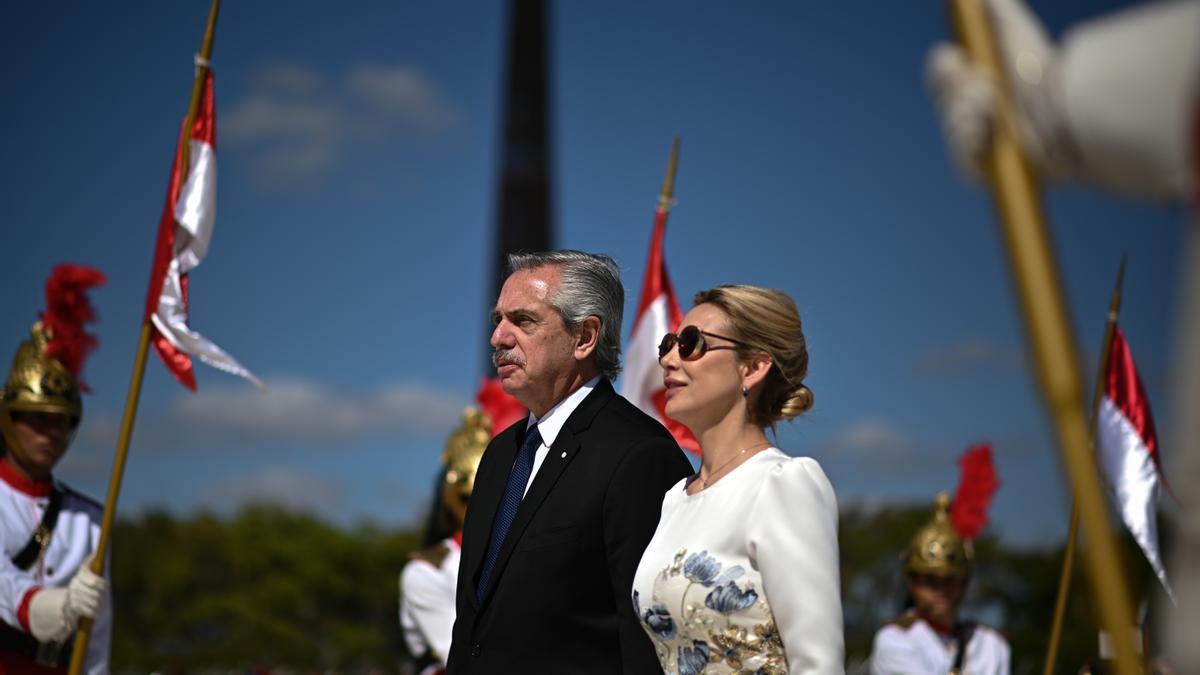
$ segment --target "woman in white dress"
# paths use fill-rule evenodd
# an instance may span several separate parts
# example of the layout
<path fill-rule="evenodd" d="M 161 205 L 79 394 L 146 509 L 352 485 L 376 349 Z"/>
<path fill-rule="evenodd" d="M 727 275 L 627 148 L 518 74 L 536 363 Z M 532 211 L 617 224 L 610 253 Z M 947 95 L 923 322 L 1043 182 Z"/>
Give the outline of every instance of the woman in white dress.
<path fill-rule="evenodd" d="M 634 580 L 632 600 L 640 622 L 654 644 L 663 669 L 669 673 L 842 673 L 844 653 L 837 542 L 837 506 L 832 488 L 816 460 L 785 455 L 768 440 L 764 430 L 781 420 L 791 420 L 811 408 L 814 394 L 804 385 L 808 356 L 799 315 L 793 300 L 780 291 L 750 286 L 723 286 L 699 293 L 677 332 L 665 336 L 659 349 L 667 395 L 666 414 L 687 426 L 699 441 L 703 455 L 699 472 L 675 485 L 665 494 L 659 525 L 642 558 Z"/>

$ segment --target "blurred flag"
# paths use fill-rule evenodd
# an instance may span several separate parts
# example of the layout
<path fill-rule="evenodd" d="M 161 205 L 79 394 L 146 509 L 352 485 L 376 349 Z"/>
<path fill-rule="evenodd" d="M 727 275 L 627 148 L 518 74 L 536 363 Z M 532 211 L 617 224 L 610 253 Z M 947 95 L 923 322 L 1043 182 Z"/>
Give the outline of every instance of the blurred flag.
<path fill-rule="evenodd" d="M 1158 545 L 1156 514 L 1160 484 L 1163 480 L 1157 449 L 1157 440 L 1148 400 L 1129 347 L 1119 326 L 1115 327 L 1105 380 L 1105 389 L 1098 415 L 1096 447 L 1100 469 L 1114 498 L 1116 507 L 1168 594 L 1173 598 L 1173 593 L 1168 583 Z"/>
<path fill-rule="evenodd" d="M 492 377 L 484 377 L 476 396 L 476 400 L 481 409 L 488 415 L 492 422 L 491 434 L 493 438 L 501 432 L 521 420 L 525 419 L 529 412 L 513 397 L 503 390 L 498 378 Z"/>
<path fill-rule="evenodd" d="M 182 130 L 173 165 L 165 207 L 161 218 L 146 306 L 146 319 L 153 324 L 152 344 L 172 374 L 184 385 L 194 391 L 196 387 L 192 361 L 193 356 L 214 367 L 245 378 L 262 388 L 262 382 L 222 349 L 188 326 L 188 273 L 200 264 L 206 254 L 214 226 L 216 201 L 216 128 L 213 89 L 213 73 L 209 71 L 204 81 L 200 104 L 190 134 L 186 182 L 180 186 L 180 158 L 187 129 Z"/>
<path fill-rule="evenodd" d="M 662 370 L 658 363 L 657 347 L 666 332 L 677 330 L 683 316 L 668 276 L 663 251 L 668 205 L 661 202 L 656 214 L 655 228 L 652 236 L 637 314 L 626 350 L 626 360 L 622 380 L 622 395 L 645 412 L 663 423 L 683 448 L 693 453 L 699 454 L 698 444 L 687 427 L 665 416 L 666 397 Z"/>

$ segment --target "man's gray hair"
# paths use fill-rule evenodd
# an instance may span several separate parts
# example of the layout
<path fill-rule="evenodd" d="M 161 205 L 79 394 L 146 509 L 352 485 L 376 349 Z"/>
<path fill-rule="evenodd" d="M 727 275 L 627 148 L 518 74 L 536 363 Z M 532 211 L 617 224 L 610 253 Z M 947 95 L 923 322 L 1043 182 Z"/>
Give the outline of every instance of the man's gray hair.
<path fill-rule="evenodd" d="M 508 255 L 509 273 L 549 266 L 559 267 L 560 273 L 558 289 L 547 301 L 561 316 L 568 330 L 575 330 L 589 315 L 600 318 L 601 329 L 595 350 L 595 363 L 600 373 L 611 381 L 620 373 L 621 335 L 624 301 L 624 291 L 618 266 L 611 257 L 601 254 L 594 254 L 573 250 L 557 250 L 544 252 L 522 252 Z"/>

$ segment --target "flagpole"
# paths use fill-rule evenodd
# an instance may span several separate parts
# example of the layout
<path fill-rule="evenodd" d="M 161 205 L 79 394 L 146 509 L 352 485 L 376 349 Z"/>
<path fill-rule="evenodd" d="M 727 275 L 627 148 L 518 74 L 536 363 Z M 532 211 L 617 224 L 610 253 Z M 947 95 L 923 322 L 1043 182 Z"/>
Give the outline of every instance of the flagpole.
<path fill-rule="evenodd" d="M 677 164 L 681 141 L 680 136 L 674 136 L 671 148 L 667 169 L 656 210 L 657 214 L 664 218 L 673 205 L 673 195 Z"/>
<path fill-rule="evenodd" d="M 985 158 L 986 171 L 998 211 L 1012 278 L 1015 283 L 1040 388 L 1051 416 L 1070 485 L 1080 507 L 1082 528 L 1087 544 L 1084 551 L 1088 577 L 1102 625 L 1113 638 L 1117 675 L 1135 675 L 1139 672 L 1130 629 L 1134 614 L 1089 445 L 1079 362 L 1032 169 L 1020 151 L 1013 108 L 986 11 L 981 0 L 950 0 L 950 12 L 959 37 L 970 59 L 997 81 L 997 121 L 991 147 Z"/>
<path fill-rule="evenodd" d="M 152 332 L 152 323 L 146 318 L 141 327 L 135 360 L 114 459 L 98 542 L 90 566 L 93 573 L 103 576 L 106 555 L 115 518 L 117 500 L 120 490 L 141 391 Z M 186 120 L 183 129 L 179 152 L 178 185 L 185 185 L 189 165 L 190 137 L 200 104 L 201 95 L 209 67 L 220 0 L 212 0 L 204 36 L 196 64 L 196 72 Z M 80 675 L 83 669 L 93 621 L 89 618 L 83 618 L 74 637 L 72 656 L 68 671 L 69 675 Z"/>
<path fill-rule="evenodd" d="M 1071 583 L 1074 554 L 1076 546 L 1080 514 L 1078 499 L 1073 499 L 1070 527 L 1063 562 L 1052 627 L 1043 675 L 1052 675 L 1059 644 L 1066 603 Z M 1127 258 L 1123 255 L 1120 263 L 1115 286 L 1110 303 L 1094 389 L 1091 411 L 1090 440 L 1094 451 L 1099 409 L 1104 394 L 1111 350 L 1121 303 L 1123 280 Z"/>

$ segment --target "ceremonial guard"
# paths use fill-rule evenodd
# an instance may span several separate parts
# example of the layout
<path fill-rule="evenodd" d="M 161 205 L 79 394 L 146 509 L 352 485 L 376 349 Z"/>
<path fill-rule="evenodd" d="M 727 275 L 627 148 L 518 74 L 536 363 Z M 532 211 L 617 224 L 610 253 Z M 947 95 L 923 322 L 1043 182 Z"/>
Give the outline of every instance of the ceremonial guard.
<path fill-rule="evenodd" d="M 417 657 L 418 674 L 429 675 L 443 672 L 448 654 L 455 617 L 455 598 L 460 556 L 462 529 L 468 502 L 474 486 L 475 473 L 484 451 L 492 437 L 492 419 L 485 413 L 473 407 L 464 412 L 462 423 L 447 439 L 442 458 L 444 478 L 440 486 L 440 508 L 444 509 L 455 530 L 451 536 L 414 555 L 400 575 L 400 620 L 406 642 L 412 654 Z"/>
<path fill-rule="evenodd" d="M 1130 3 L 1128 7 L 1068 26 L 1056 40 L 1024 0 L 984 0 L 1016 115 L 1017 139 L 1024 154 L 1042 178 L 1060 181 L 1072 180 L 1153 202 L 1189 204 L 1191 212 L 1180 241 L 1173 358 L 1168 362 L 1171 421 L 1162 437 L 1178 459 L 1174 469 L 1173 491 L 1185 505 L 1200 498 L 1200 366 L 1200 227 L 1200 0 Z M 972 62 L 960 47 L 943 43 L 930 51 L 926 71 L 952 154 L 968 174 L 981 177 L 1000 98 L 995 79 Z M 1192 572 L 1200 566 L 1200 509 L 1180 512 L 1174 549 L 1175 601 L 1159 620 L 1172 662 L 1183 672 L 1200 672 L 1200 641 L 1193 636 L 1200 621 L 1200 577 Z"/>
<path fill-rule="evenodd" d="M 33 327 L 31 337 L 18 348 L 5 386 L 0 411 L 3 453 L 0 459 L 0 583 L 0 673 L 33 675 L 64 672 L 70 659 L 73 635 L 81 618 L 95 619 L 84 667 L 93 675 L 107 672 L 112 616 L 106 581 L 88 568 L 99 537 L 102 506 L 52 478 L 52 470 L 64 456 L 82 417 L 80 372 L 87 354 L 96 344 L 96 338 L 83 330 L 83 325 L 95 317 L 85 292 L 105 279 L 96 269 L 60 264 L 47 284 L 47 310 Z"/>
<path fill-rule="evenodd" d="M 913 606 L 880 629 L 875 635 L 872 651 L 870 672 L 875 675 L 1007 675 L 1010 671 L 1010 647 L 1002 635 L 991 627 L 962 619 L 958 610 L 970 577 L 973 555 L 972 540 L 982 528 L 988 500 L 996 485 L 990 463 L 990 450 L 985 446 L 972 451 L 963 459 L 964 479 L 955 497 L 961 517 L 952 517 L 949 497 L 944 493 L 937 496 L 933 518 L 916 532 L 903 556 L 904 580 Z M 970 478 L 972 466 L 982 469 L 982 480 Z"/>

